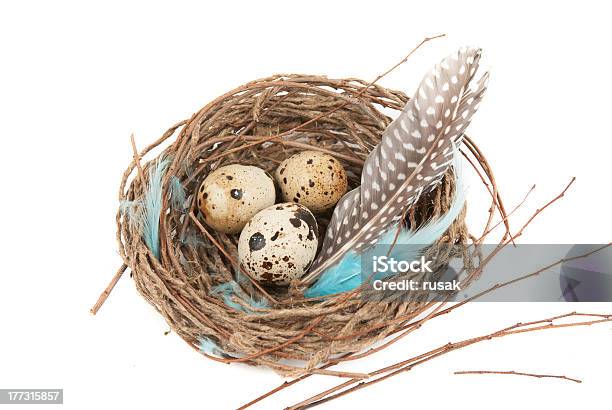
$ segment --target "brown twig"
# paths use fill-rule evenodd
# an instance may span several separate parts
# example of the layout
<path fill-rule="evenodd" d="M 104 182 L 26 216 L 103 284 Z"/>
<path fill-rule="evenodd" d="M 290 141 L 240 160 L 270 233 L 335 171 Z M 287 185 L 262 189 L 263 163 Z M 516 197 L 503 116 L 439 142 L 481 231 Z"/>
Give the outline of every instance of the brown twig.
<path fill-rule="evenodd" d="M 243 410 L 250 407 L 255 404 L 278 392 L 287 388 L 315 374 L 309 373 L 298 377 L 292 380 L 284 382 L 275 388 L 259 396 L 247 403 L 239 407 L 237 410 Z M 321 369 L 326 369 L 335 365 L 339 362 L 335 361 L 331 361 L 326 364 L 318 368 Z M 342 357 L 346 357 L 351 355 L 353 353 L 349 353 L 342 356 Z"/>
<path fill-rule="evenodd" d="M 131 145 L 133 152 L 133 158 L 135 163 L 138 170 L 138 176 L 140 180 L 141 185 L 141 189 L 145 189 L 146 185 L 145 181 L 144 172 L 140 163 L 141 157 L 138 152 L 133 132 L 130 136 Z"/>
<path fill-rule="evenodd" d="M 578 383 L 582 383 L 582 380 L 561 375 L 541 374 L 530 373 L 511 371 L 500 371 L 478 370 L 470 370 L 468 371 L 456 371 L 452 374 L 459 375 L 465 375 L 469 374 L 480 375 L 488 374 L 505 375 L 510 375 L 527 376 L 537 378 L 550 378 L 561 379 Z"/>
<path fill-rule="evenodd" d="M 325 375 L 343 378 L 348 378 L 367 379 L 371 376 L 366 373 L 347 372 L 343 371 L 336 371 L 327 369 L 319 368 L 315 368 L 307 371 L 311 374 Z"/>
<path fill-rule="evenodd" d="M 518 232 L 511 236 L 511 241 L 521 236 L 524 230 L 538 215 L 555 202 L 561 199 L 566 193 L 575 181 L 577 177 L 572 177 L 570 181 L 566 186 L 561 193 L 547 203 L 541 208 L 537 209 L 532 215 L 524 224 L 519 230 Z"/>
<path fill-rule="evenodd" d="M 110 282 L 104 290 L 100 295 L 97 301 L 94 305 L 90 310 L 91 314 L 95 315 L 106 300 L 115 286 L 118 281 L 127 268 L 127 264 L 123 264 L 117 271 L 113 277 Z"/>
<path fill-rule="evenodd" d="M 581 326 L 589 326 L 594 324 L 612 322 L 612 315 L 581 313 L 572 312 L 567 314 L 525 323 L 519 323 L 485 335 L 452 343 L 448 343 L 437 348 L 370 373 L 371 376 L 381 376 L 366 382 L 355 379 L 350 380 L 311 397 L 286 409 L 289 410 L 306 409 L 338 398 L 360 389 L 367 387 L 401 373 L 411 370 L 415 367 L 436 358 L 462 348 L 478 343 L 515 334 L 533 332 L 542 330 Z M 584 317 L 585 315 L 596 319 L 578 322 L 556 324 L 555 321 L 570 317 Z"/>
<path fill-rule="evenodd" d="M 127 268 L 127 264 L 123 264 L 117 271 L 94 305 L 90 310 L 90 311 L 94 316 L 105 302 L 117 283 L 120 278 Z M 141 157 L 138 152 L 133 132 L 130 136 L 131 145 L 133 152 L 133 158 L 137 168 L 142 190 L 144 190 L 146 186 L 144 175 L 144 172 L 140 163 Z"/>
<path fill-rule="evenodd" d="M 473 154 L 477 159 L 480 165 L 487 174 L 493 188 L 494 195 L 494 200 L 499 211 L 502 216 L 506 230 L 502 240 L 506 238 L 506 235 L 509 235 L 510 229 L 508 218 L 506 217 L 506 213 L 503 201 L 498 189 L 495 177 L 487 160 L 480 149 L 468 135 L 464 135 L 464 144 Z M 512 237 L 510 242 L 514 243 Z"/>
<path fill-rule="evenodd" d="M 527 192 L 520 203 L 519 203 L 503 218 L 498 222 L 492 226 L 486 231 L 484 233 L 478 240 L 477 242 L 481 241 L 494 230 L 502 223 L 503 223 L 506 218 L 506 220 L 518 210 L 525 203 L 529 196 L 533 191 L 535 189 L 536 185 L 534 184 Z"/>

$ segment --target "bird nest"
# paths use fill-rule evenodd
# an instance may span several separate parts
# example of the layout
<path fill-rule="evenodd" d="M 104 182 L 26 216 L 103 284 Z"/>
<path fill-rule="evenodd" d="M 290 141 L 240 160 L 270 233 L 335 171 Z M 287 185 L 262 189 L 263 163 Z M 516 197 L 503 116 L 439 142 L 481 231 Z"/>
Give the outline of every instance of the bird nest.
<path fill-rule="evenodd" d="M 142 296 L 160 312 L 173 330 L 196 350 L 212 360 L 228 363 L 237 362 L 268 367 L 287 377 L 309 373 L 334 373 L 323 366 L 340 356 L 357 352 L 398 332 L 432 305 L 426 301 L 384 300 L 370 303 L 360 296 L 360 289 L 323 298 L 304 298 L 305 284 L 296 282 L 287 287 L 263 287 L 239 269 L 237 253 L 238 235 L 227 235 L 208 228 L 198 214 L 194 198 L 199 184 L 213 169 L 230 164 L 255 165 L 271 173 L 281 161 L 300 151 L 315 150 L 331 154 L 345 165 L 350 189 L 359 186 L 362 166 L 367 155 L 380 141 L 394 111 L 400 111 L 409 99 L 404 93 L 354 79 L 330 79 L 319 76 L 297 75 L 278 75 L 248 83 L 221 96 L 206 105 L 190 118 L 173 126 L 159 139 L 138 154 L 123 175 L 120 190 L 122 204 L 133 203 L 143 197 L 160 157 L 168 160 L 162 180 L 159 225 L 159 248 L 151 250 L 138 227 L 132 225 L 123 205 L 117 216 L 120 253 Z M 405 217 L 406 224 L 414 226 L 446 211 L 450 206 L 455 180 L 448 173 L 436 190 L 420 199 Z M 451 244 L 455 253 L 466 257 L 469 237 L 464 221 L 465 209 L 434 247 Z M 320 235 L 324 233 L 331 214 L 317 216 Z M 174 192 L 177 186 L 187 193 L 183 198 Z M 146 155 L 156 157 L 145 163 L 139 159 Z M 442 258 L 452 257 L 448 251 Z"/>

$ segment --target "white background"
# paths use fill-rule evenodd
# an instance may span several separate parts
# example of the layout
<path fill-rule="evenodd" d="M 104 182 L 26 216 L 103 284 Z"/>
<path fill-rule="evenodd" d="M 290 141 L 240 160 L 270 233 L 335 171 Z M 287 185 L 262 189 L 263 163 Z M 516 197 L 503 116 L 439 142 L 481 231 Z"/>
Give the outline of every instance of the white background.
<path fill-rule="evenodd" d="M 578 181 L 563 200 L 542 214 L 521 239 L 525 243 L 602 243 L 610 241 L 610 120 L 611 68 L 609 12 L 603 2 L 514 2 L 505 6 L 487 2 L 378 2 L 174 2 L 166 7 L 152 2 L 13 1 L 0 5 L 0 95 L 2 255 L 0 290 L 0 388 L 65 388 L 65 408 L 234 408 L 282 382 L 278 376 L 268 371 L 207 361 L 172 333 L 164 337 L 168 326 L 138 294 L 126 274 L 96 318 L 88 310 L 121 262 L 116 250 L 114 221 L 119 180 L 131 157 L 129 136 L 133 131 L 140 148 L 157 138 L 172 124 L 185 118 L 218 95 L 249 80 L 279 72 L 301 72 L 372 79 L 398 61 L 425 36 L 445 32 L 448 38 L 430 43 L 380 83 L 412 93 L 425 70 L 462 44 L 483 46 L 485 64 L 493 70 L 489 91 L 469 131 L 494 165 L 499 185 L 509 207 L 518 202 L 531 184 L 538 184 L 524 211 L 514 218 L 514 228 L 576 175 Z M 510 337 L 457 351 L 404 374 L 329 404 L 326 408 L 513 408 L 609 406 L 611 324 Z M 612 313 L 612 304 L 574 306 L 567 304 L 474 304 L 428 324 L 388 350 L 346 368 L 367 372 L 442 344 L 515 323 L 576 310 Z M 260 408 L 281 408 L 339 382 L 336 378 L 317 376 L 261 403 Z M 454 376 L 452 371 L 468 369 L 511 370 L 560 374 L 582 378 L 584 383 L 510 376 Z M 470 195 L 470 223 L 477 229 L 487 211 L 487 195 L 477 188 Z"/>

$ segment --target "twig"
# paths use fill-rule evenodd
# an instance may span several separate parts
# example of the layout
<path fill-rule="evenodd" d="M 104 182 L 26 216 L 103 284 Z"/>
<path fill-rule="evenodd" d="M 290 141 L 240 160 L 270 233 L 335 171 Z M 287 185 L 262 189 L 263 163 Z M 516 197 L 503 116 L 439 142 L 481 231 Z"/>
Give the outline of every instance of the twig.
<path fill-rule="evenodd" d="M 504 224 L 506 229 L 502 240 L 506 238 L 506 235 L 509 235 L 510 229 L 509 221 L 507 220 L 505 208 L 500 194 L 497 185 L 494 175 L 488 162 L 480 149 L 468 135 L 464 135 L 464 144 L 472 153 L 476 158 L 485 172 L 487 173 L 493 188 L 495 205 L 504 219 Z M 491 222 L 490 219 L 487 224 Z"/>
<path fill-rule="evenodd" d="M 488 374 L 509 375 L 527 376 L 531 377 L 540 378 L 553 378 L 566 380 L 571 381 L 577 383 L 582 383 L 582 380 L 568 377 L 563 375 L 538 374 L 521 372 L 511 371 L 499 371 L 477 370 L 471 370 L 467 371 L 455 371 L 454 374 L 457 375 L 475 374 L 476 375 Z"/>
<path fill-rule="evenodd" d="M 118 270 L 113 277 L 110 282 L 101 294 L 98 299 L 94 306 L 89 310 L 94 316 L 104 303 L 112 291 L 118 281 L 127 268 L 127 265 L 124 263 Z M 140 156 L 137 149 L 133 132 L 130 136 L 131 146 L 132 146 L 133 154 L 134 161 L 138 170 L 138 174 L 141 184 L 141 189 L 144 191 L 146 185 L 144 177 L 144 172 L 140 163 Z"/>
<path fill-rule="evenodd" d="M 144 190 L 146 185 L 144 176 L 144 172 L 141 165 L 140 160 L 141 158 L 138 152 L 135 141 L 134 135 L 133 132 L 130 136 L 131 146 L 132 146 L 133 154 L 134 161 L 138 170 L 138 174 L 141 184 L 141 189 Z"/>
<path fill-rule="evenodd" d="M 315 368 L 308 371 L 308 373 L 315 374 L 332 376 L 344 378 L 362 379 L 366 379 L 370 377 L 370 375 L 366 373 L 357 373 L 353 372 L 337 371 L 319 368 Z"/>
<path fill-rule="evenodd" d="M 112 279 L 108 285 L 100 295 L 97 301 L 94 306 L 90 310 L 91 314 L 95 315 L 106 300 L 115 286 L 118 281 L 127 268 L 127 264 L 122 264 L 122 265 L 115 274 Z"/>
<path fill-rule="evenodd" d="M 456 350 L 478 343 L 515 334 L 532 332 L 536 331 L 568 327 L 585 326 L 612 321 L 612 315 L 593 314 L 572 312 L 563 315 L 525 323 L 519 323 L 492 333 L 454 343 L 446 344 L 422 354 L 394 364 L 370 373 L 371 376 L 383 375 L 370 381 L 364 382 L 357 379 L 350 380 L 318 394 L 287 408 L 293 410 L 310 408 L 335 399 L 355 391 L 379 382 L 404 372 L 409 371 L 413 368 L 428 361 Z M 556 324 L 555 320 L 571 317 L 582 317 L 587 316 L 597 318 L 587 321 Z M 356 386 L 348 387 L 357 383 Z"/>
<path fill-rule="evenodd" d="M 286 381 L 281 384 L 275 388 L 261 395 L 247 403 L 239 407 L 237 410 L 243 410 L 250 407 L 255 404 L 274 394 L 295 384 L 315 374 L 313 373 L 309 373 L 298 377 L 290 381 Z M 318 368 L 320 370 L 326 369 L 335 365 L 339 362 L 336 361 L 331 361 Z M 341 357 L 346 357 L 352 355 L 352 353 L 347 353 Z"/>
<path fill-rule="evenodd" d="M 488 235 L 502 223 L 506 220 L 512 215 L 524 204 L 531 193 L 535 188 L 537 186 L 534 184 L 525 195 L 521 202 L 516 205 L 505 217 L 487 230 L 478 240 L 479 243 L 482 239 L 483 239 Z"/>
<path fill-rule="evenodd" d="M 566 186 L 561 193 L 547 203 L 541 208 L 538 208 L 532 215 L 519 230 L 519 231 L 510 238 L 511 241 L 521 236 L 524 230 L 531 222 L 534 219 L 542 212 L 551 205 L 555 202 L 561 199 L 569 189 L 576 179 L 576 177 L 572 177 L 570 181 Z"/>

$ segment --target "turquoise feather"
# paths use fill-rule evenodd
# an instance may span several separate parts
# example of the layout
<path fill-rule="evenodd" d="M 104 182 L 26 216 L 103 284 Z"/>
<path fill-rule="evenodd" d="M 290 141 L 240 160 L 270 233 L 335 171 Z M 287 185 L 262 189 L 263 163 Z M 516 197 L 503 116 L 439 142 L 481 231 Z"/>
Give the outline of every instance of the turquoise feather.
<path fill-rule="evenodd" d="M 356 288 L 361 285 L 361 263 L 362 255 L 355 252 L 348 252 L 338 264 L 327 269 L 319 278 L 303 295 L 308 298 L 324 296 L 348 291 Z"/>
<path fill-rule="evenodd" d="M 210 338 L 206 337 L 202 337 L 198 339 L 199 343 L 199 350 L 204 353 L 214 355 L 219 355 L 223 352 L 218 347 Z"/>
<path fill-rule="evenodd" d="M 434 220 L 415 230 L 403 229 L 399 234 L 388 256 L 398 260 L 416 260 L 434 243 L 444 234 L 459 215 L 465 204 L 466 190 L 461 173 L 462 164 L 460 157 L 456 155 L 454 165 L 456 189 L 452 204 L 448 211 L 438 219 Z M 362 259 L 371 260 L 371 256 L 387 254 L 388 249 L 385 245 L 392 246 L 397 232 L 397 225 L 394 225 L 382 235 L 376 246 L 363 255 L 353 251 L 349 252 L 341 259 L 339 263 L 325 270 L 318 279 L 305 293 L 305 297 L 320 297 L 353 290 L 361 285 L 363 276 L 361 263 Z M 383 279 L 387 276 L 379 273 L 374 279 Z"/>
<path fill-rule="evenodd" d="M 238 293 L 243 294 L 243 292 L 235 281 L 231 281 L 216 286 L 212 289 L 212 293 L 218 295 L 222 296 L 224 303 L 235 310 L 247 313 L 257 313 L 235 302 L 232 298 L 233 295 Z M 269 307 L 268 302 L 264 299 L 259 300 L 249 296 L 243 298 L 251 307 L 259 309 Z"/>
<path fill-rule="evenodd" d="M 143 207 L 141 211 L 143 224 L 142 229 L 144 241 L 155 257 L 159 259 L 159 223 L 162 204 L 162 180 L 165 173 L 170 162 L 169 158 L 162 156 L 156 162 L 149 170 L 149 177 L 147 189 L 145 194 Z"/>
<path fill-rule="evenodd" d="M 171 161 L 168 157 L 162 156 L 156 160 L 155 164 L 149 169 L 149 180 L 143 197 L 137 200 L 131 201 L 121 201 L 120 206 L 120 211 L 126 218 L 132 229 L 141 232 L 143 238 L 147 246 L 156 258 L 159 258 L 159 223 L 162 204 L 162 179 Z"/>

